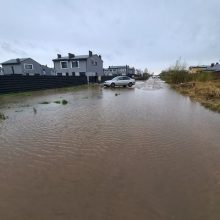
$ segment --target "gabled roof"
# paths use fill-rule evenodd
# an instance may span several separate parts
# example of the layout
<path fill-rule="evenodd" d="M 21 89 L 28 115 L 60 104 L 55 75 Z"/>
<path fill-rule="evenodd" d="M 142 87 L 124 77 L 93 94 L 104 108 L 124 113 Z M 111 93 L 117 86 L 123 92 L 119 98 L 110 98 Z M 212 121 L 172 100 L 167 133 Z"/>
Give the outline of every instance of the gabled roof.
<path fill-rule="evenodd" d="M 29 58 L 19 58 L 15 59 L 11 59 L 0 64 L 5 65 L 6 65 L 9 64 L 7 65 L 12 64 L 19 64 L 24 61 L 28 59 L 31 59 Z"/>

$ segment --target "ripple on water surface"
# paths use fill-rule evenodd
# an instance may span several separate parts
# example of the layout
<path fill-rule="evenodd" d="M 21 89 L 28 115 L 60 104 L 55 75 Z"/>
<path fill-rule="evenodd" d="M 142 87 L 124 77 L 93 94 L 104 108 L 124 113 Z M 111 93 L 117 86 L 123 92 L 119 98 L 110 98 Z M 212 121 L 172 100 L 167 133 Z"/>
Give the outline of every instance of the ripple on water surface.
<path fill-rule="evenodd" d="M 219 207 L 220 203 L 219 190 L 220 175 L 219 148 L 219 136 L 220 122 L 219 115 L 208 111 L 197 104 L 171 90 L 159 80 L 150 80 L 146 82 L 137 82 L 136 88 L 116 89 L 106 89 L 94 88 L 75 92 L 48 94 L 39 94 L 21 101 L 24 106 L 20 112 L 14 111 L 22 108 L 15 105 L 10 109 L 5 110 L 10 119 L 0 123 L 0 219 L 7 219 L 36 219 L 110 219 L 220 219 Z M 38 104 L 44 99 L 52 102 L 61 98 L 68 100 L 68 105 L 64 106 L 51 103 L 47 105 Z M 115 93 L 121 94 L 115 97 Z M 33 112 L 33 106 L 37 111 Z"/>

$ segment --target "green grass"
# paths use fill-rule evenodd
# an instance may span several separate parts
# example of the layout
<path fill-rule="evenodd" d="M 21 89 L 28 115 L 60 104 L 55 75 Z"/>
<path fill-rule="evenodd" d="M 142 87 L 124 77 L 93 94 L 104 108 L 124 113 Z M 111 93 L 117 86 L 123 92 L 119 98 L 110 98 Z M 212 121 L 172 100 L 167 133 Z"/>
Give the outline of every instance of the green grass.
<path fill-rule="evenodd" d="M 4 99 L 8 97 L 19 97 L 32 96 L 35 92 L 44 91 L 51 91 L 55 90 L 53 91 L 68 92 L 74 92 L 79 91 L 83 89 L 93 88 L 98 86 L 99 85 L 91 84 L 83 84 L 83 85 L 67 87 L 59 88 L 48 89 L 36 91 L 23 92 L 11 93 L 4 94 L 0 94 L 0 101 L 2 97 L 3 99 L 4 97 Z"/>
<path fill-rule="evenodd" d="M 50 104 L 50 102 L 46 101 L 42 102 L 38 104 Z"/>
<path fill-rule="evenodd" d="M 54 103 L 59 104 L 61 104 L 61 101 L 59 100 L 55 101 L 54 102 Z"/>
<path fill-rule="evenodd" d="M 64 99 L 62 101 L 62 105 L 64 105 L 68 104 L 68 101 Z"/>
<path fill-rule="evenodd" d="M 0 94 L 0 98 L 3 97 L 7 97 L 22 96 L 32 96 L 32 92 L 17 92 L 19 93 L 14 93 Z"/>

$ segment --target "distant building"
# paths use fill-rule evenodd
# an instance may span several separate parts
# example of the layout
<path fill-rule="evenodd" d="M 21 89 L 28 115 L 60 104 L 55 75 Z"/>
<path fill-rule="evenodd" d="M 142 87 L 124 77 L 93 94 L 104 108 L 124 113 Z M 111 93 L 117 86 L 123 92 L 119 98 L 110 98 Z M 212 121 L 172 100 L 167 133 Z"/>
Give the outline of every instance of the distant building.
<path fill-rule="evenodd" d="M 101 56 L 96 54 L 93 54 L 90 50 L 88 55 L 77 55 L 70 53 L 69 52 L 68 56 L 63 57 L 59 54 L 57 54 L 57 58 L 53 59 L 54 65 L 55 74 L 57 75 L 78 76 L 99 76 L 103 75 L 103 62 Z"/>
<path fill-rule="evenodd" d="M 31 58 L 18 58 L 16 59 L 12 59 L 2 63 L 3 71 L 4 69 L 3 74 L 6 75 L 52 75 L 53 69 L 46 66 L 44 66 L 40 64 Z"/>
<path fill-rule="evenodd" d="M 193 73 L 192 74 L 205 71 L 214 72 L 220 72 L 220 64 L 218 63 L 212 63 L 210 66 L 206 65 L 197 66 L 193 66 L 189 67 L 189 73 Z"/>
<path fill-rule="evenodd" d="M 114 76 L 115 75 L 131 75 L 129 76 L 135 75 L 135 68 L 131 68 L 127 65 L 123 66 L 109 66 L 109 68 L 106 68 L 102 71 L 104 71 L 104 75 Z"/>
<path fill-rule="evenodd" d="M 43 74 L 44 75 L 55 75 L 54 70 L 54 69 L 49 67 L 46 65 L 40 65 L 42 66 Z"/>
<path fill-rule="evenodd" d="M 218 63 L 214 64 L 213 62 L 211 65 L 211 67 L 210 65 L 207 69 L 207 71 L 216 72 L 220 72 L 220 64 Z"/>
<path fill-rule="evenodd" d="M 207 65 L 202 65 L 200 66 L 190 66 L 189 69 L 189 73 L 194 74 L 199 72 L 206 71 L 208 67 Z"/>

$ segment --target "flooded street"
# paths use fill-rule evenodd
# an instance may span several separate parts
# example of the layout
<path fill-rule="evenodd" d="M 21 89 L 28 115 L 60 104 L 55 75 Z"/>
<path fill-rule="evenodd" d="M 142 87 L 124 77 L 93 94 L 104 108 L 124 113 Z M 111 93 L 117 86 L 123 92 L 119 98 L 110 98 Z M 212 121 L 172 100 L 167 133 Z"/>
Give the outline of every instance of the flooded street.
<path fill-rule="evenodd" d="M 134 88 L 108 89 L 97 87 L 86 88 L 76 91 L 67 91 L 57 90 L 33 92 L 33 96 L 9 96 L 5 98 L 1 98 L 0 111 L 10 118 L 0 123 L 0 220 L 46 220 L 50 219 L 103 220 L 135 220 L 172 220 L 216 220 L 220 219 L 220 115 L 202 107 L 188 98 L 177 93 L 159 80 L 150 79 L 146 82 L 138 82 Z M 57 104 L 52 102 L 62 99 L 68 100 L 68 105 Z M 45 101 L 51 102 L 50 104 L 38 104 Z"/>

